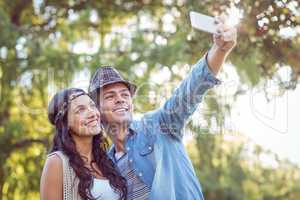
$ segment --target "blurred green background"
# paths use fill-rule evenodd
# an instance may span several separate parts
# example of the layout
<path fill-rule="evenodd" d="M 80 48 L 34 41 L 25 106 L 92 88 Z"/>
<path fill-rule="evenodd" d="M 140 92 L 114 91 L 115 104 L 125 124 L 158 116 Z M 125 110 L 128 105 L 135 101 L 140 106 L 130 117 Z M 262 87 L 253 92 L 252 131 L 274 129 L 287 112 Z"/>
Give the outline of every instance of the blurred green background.
<path fill-rule="evenodd" d="M 217 15 L 225 12 L 233 14 L 233 18 L 243 16 L 239 25 L 238 45 L 230 56 L 229 60 L 239 77 L 239 81 L 229 101 L 222 101 L 223 95 L 215 90 L 210 91 L 204 101 L 203 105 L 187 125 L 185 142 L 207 200 L 300 200 L 300 169 L 298 164 L 282 158 L 261 146 L 252 142 L 242 133 L 227 129 L 224 122 L 231 114 L 236 98 L 246 92 L 244 86 L 251 89 L 275 77 L 277 89 L 276 95 L 281 96 L 288 91 L 295 91 L 300 73 L 300 17 L 299 0 L 224 0 L 216 1 L 164 0 L 160 1 L 144 0 L 131 1 L 85 0 L 0 0 L 0 137 L 0 200 L 39 199 L 39 181 L 46 154 L 51 144 L 53 129 L 47 121 L 47 106 L 50 98 L 58 89 L 79 85 L 85 89 L 88 82 L 79 83 L 83 76 L 88 80 L 90 76 L 100 65 L 114 65 L 130 80 L 140 86 L 135 102 L 136 115 L 157 108 L 186 75 L 190 68 L 209 48 L 213 41 L 209 34 L 191 29 L 188 13 L 192 10 L 211 15 Z M 289 77 L 283 80 L 276 72 L 282 67 L 289 68 Z M 265 165 L 262 161 L 261 156 L 273 158 L 274 165 Z M 211 126 L 218 127 L 212 130 Z"/>

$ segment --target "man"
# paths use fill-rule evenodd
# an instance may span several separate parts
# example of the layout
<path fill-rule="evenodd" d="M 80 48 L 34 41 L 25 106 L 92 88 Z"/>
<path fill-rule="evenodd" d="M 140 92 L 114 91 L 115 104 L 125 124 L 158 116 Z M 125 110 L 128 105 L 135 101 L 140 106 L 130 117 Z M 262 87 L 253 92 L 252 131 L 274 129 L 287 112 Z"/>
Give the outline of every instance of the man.
<path fill-rule="evenodd" d="M 133 108 L 132 99 L 136 90 L 136 86 L 122 78 L 118 72 L 112 67 L 103 67 L 98 69 L 94 75 L 90 83 L 89 91 L 92 97 L 99 107 L 103 123 L 107 131 L 113 142 L 113 145 L 109 152 L 110 157 L 115 163 L 122 174 L 127 179 L 128 191 L 128 199 L 181 200 L 188 200 L 195 199 L 200 200 L 204 199 L 201 188 L 190 160 L 184 148 L 182 141 L 182 135 L 184 124 L 197 108 L 207 90 L 221 82 L 215 77 L 219 71 L 226 58 L 236 44 L 237 32 L 235 28 L 229 28 L 224 25 L 224 18 L 217 18 L 218 28 L 218 33 L 214 35 L 214 44 L 205 56 L 196 63 L 188 76 L 180 85 L 162 107 L 154 111 L 147 113 L 139 120 L 132 120 L 132 114 Z"/>

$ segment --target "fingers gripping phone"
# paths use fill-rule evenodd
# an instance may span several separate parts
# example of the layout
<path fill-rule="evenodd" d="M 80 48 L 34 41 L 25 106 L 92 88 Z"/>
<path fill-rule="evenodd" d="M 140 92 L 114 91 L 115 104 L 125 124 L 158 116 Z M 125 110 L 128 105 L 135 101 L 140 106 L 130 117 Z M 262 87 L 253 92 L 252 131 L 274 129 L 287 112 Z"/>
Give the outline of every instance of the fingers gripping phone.
<path fill-rule="evenodd" d="M 215 18 L 197 12 L 191 11 L 190 14 L 190 18 L 192 27 L 212 34 L 217 33 L 217 24 Z"/>

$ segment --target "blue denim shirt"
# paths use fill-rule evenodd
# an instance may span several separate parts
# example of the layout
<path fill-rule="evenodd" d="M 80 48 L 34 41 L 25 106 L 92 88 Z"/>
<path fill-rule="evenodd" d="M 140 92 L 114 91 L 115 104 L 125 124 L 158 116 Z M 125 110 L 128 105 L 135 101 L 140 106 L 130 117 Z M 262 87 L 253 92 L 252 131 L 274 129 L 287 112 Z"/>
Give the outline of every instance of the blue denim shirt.
<path fill-rule="evenodd" d="M 200 184 L 196 175 L 194 169 L 182 142 L 183 133 L 183 129 L 186 121 L 194 112 L 199 104 L 202 100 L 203 96 L 208 89 L 220 83 L 215 77 L 209 69 L 205 58 L 202 58 L 194 65 L 192 70 L 186 79 L 182 81 L 179 87 L 175 90 L 173 94 L 160 109 L 146 113 L 140 120 L 133 120 L 130 125 L 130 133 L 125 142 L 125 147 L 128 154 L 128 158 L 135 173 L 143 182 L 151 188 L 150 199 L 157 200 L 204 200 Z M 108 153 L 112 160 L 114 160 L 113 151 L 114 153 L 114 146 L 112 146 Z"/>

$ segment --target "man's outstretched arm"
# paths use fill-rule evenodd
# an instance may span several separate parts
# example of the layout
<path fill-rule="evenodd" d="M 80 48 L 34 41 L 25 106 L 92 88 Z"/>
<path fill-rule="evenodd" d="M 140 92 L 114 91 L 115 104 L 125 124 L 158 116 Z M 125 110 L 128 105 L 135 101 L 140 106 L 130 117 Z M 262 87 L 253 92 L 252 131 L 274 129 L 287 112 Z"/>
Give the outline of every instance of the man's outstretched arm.
<path fill-rule="evenodd" d="M 236 39 L 237 35 L 236 28 L 227 28 L 224 24 L 223 18 L 218 18 L 219 22 L 218 29 L 218 34 L 214 34 L 214 44 L 205 57 L 206 59 L 202 58 L 195 65 L 187 78 L 183 80 L 178 88 L 174 92 L 170 98 L 166 101 L 162 108 L 158 110 L 157 115 L 158 113 L 161 128 L 167 133 L 181 139 L 182 128 L 183 128 L 186 121 L 193 113 L 202 99 L 206 91 L 220 82 L 214 77 L 218 74 L 226 58 L 229 54 L 236 44 Z"/>

